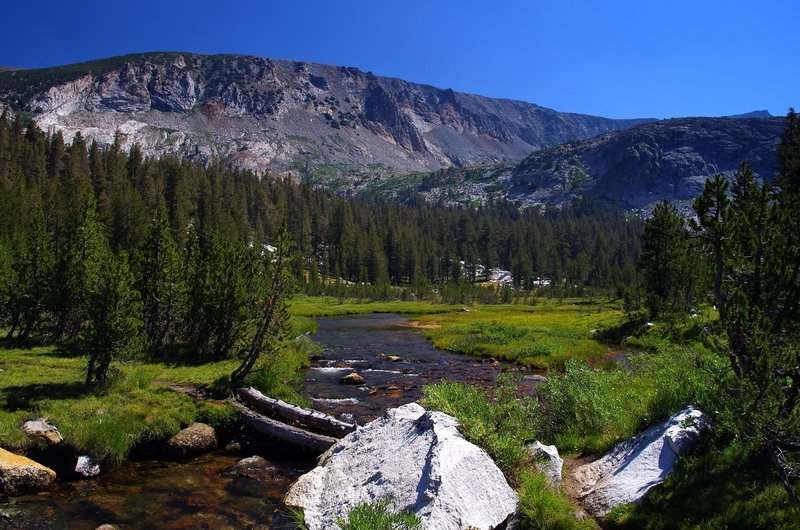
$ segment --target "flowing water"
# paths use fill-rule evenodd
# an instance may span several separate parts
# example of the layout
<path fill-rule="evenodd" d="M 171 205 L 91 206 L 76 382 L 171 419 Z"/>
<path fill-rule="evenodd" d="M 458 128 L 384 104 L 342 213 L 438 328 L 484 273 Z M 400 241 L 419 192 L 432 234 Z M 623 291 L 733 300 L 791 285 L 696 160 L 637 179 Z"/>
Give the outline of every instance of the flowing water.
<path fill-rule="evenodd" d="M 0 504 L 0 528 L 93 529 L 104 522 L 132 529 L 249 528 L 267 528 L 287 489 L 299 475 L 314 467 L 314 458 L 295 459 L 283 454 L 260 454 L 269 461 L 266 468 L 244 473 L 224 472 L 246 454 L 236 455 L 218 452 L 183 462 L 145 461 L 127 463 L 118 469 L 90 480 L 58 483 L 47 493 L 14 498 L 8 503 Z M 378 416 L 386 409 L 417 400 L 424 384 L 449 379 L 489 385 L 500 371 L 498 364 L 438 351 L 410 326 L 406 317 L 387 314 L 366 315 L 321 319 L 314 340 L 324 347 L 322 355 L 304 375 L 304 393 L 319 410 L 362 424 Z M 365 379 L 365 385 L 352 386 L 339 383 L 343 376 L 356 371 Z"/>

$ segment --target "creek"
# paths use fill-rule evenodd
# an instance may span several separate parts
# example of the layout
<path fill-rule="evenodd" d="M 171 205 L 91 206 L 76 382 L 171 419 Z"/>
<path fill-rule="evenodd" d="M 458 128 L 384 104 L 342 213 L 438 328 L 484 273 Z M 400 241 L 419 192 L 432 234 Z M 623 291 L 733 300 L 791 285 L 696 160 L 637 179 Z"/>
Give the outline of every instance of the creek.
<path fill-rule="evenodd" d="M 59 482 L 47 493 L 17 497 L 0 504 L 0 528 L 92 530 L 105 523 L 128 529 L 267 528 L 287 489 L 298 476 L 314 467 L 314 459 L 276 450 L 261 454 L 269 463 L 268 467 L 253 473 L 225 473 L 226 469 L 249 454 L 231 454 L 220 451 L 182 462 L 151 460 L 127 462 L 115 470 L 92 479 L 72 482 Z M 304 393 L 318 410 L 362 424 L 381 415 L 386 409 L 417 400 L 423 385 L 445 379 L 490 385 L 500 371 L 500 364 L 438 351 L 413 328 L 405 317 L 391 314 L 371 314 L 320 319 L 314 340 L 323 346 L 323 353 L 304 374 Z M 342 385 L 339 380 L 350 372 L 358 372 L 366 382 L 361 386 Z"/>

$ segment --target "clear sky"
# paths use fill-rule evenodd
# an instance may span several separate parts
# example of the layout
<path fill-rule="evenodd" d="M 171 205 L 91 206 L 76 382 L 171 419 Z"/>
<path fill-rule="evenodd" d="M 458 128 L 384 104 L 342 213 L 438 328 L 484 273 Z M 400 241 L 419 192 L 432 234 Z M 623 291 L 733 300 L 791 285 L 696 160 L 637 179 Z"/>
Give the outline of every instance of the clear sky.
<path fill-rule="evenodd" d="M 520 0 L 456 0 L 338 1 L 334 0 L 158 1 L 70 1 L 6 2 L 0 13 L 0 65 L 18 67 L 44 67 L 142 51 L 189 51 L 201 53 L 236 53 L 358 67 L 366 71 L 465 92 L 523 100 L 558 110 L 620 118 L 635 117 L 719 116 L 763 109 L 784 116 L 789 106 L 800 107 L 800 0 L 575 0 L 524 1 Z"/>

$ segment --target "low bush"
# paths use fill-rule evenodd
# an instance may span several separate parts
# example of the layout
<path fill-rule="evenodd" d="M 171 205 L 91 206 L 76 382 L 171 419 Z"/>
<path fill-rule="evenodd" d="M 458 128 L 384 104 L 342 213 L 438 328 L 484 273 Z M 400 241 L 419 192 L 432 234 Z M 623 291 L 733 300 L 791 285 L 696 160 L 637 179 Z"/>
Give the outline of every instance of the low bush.
<path fill-rule="evenodd" d="M 456 418 L 460 424 L 460 430 L 467 439 L 484 449 L 493 459 L 504 473 L 513 482 L 516 471 L 524 465 L 529 456 L 526 442 L 532 442 L 535 436 L 533 428 L 531 408 L 535 406 L 533 400 L 521 401 L 515 398 L 516 386 L 515 381 L 507 375 L 501 375 L 494 390 L 487 392 L 464 383 L 448 382 L 425 386 L 423 390 L 423 404 L 432 409 L 441 411 Z"/>

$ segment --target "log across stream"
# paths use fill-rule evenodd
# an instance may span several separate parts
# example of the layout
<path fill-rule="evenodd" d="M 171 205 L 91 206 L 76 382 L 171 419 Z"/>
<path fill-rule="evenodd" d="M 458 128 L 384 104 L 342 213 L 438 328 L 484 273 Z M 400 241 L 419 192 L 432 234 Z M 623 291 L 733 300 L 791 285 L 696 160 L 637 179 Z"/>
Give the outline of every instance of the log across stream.
<path fill-rule="evenodd" d="M 0 505 L 0 528 L 68 528 L 92 530 L 104 523 L 115 524 L 123 528 L 216 528 L 244 528 L 258 524 L 268 524 L 290 484 L 300 475 L 315 466 L 313 456 L 296 457 L 291 450 L 260 455 L 268 460 L 268 467 L 251 474 L 227 473 L 222 472 L 248 454 L 227 454 L 221 451 L 183 462 L 143 461 L 126 463 L 118 469 L 90 480 L 57 484 L 51 492 L 39 495 L 18 497 Z M 316 408 L 345 422 L 362 424 L 380 415 L 385 409 L 418 400 L 423 385 L 447 379 L 490 385 L 500 370 L 494 364 L 462 356 L 440 352 L 409 326 L 406 317 L 386 313 L 321 319 L 314 340 L 324 346 L 323 354 L 304 375 L 304 392 Z M 350 386 L 339 383 L 342 377 L 355 371 L 365 379 L 365 385 Z"/>

